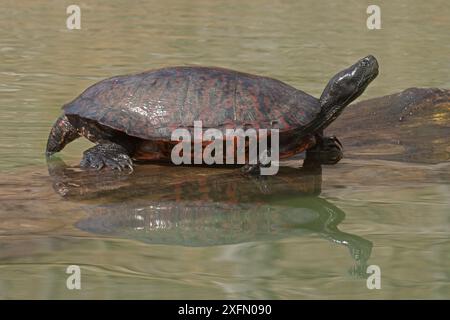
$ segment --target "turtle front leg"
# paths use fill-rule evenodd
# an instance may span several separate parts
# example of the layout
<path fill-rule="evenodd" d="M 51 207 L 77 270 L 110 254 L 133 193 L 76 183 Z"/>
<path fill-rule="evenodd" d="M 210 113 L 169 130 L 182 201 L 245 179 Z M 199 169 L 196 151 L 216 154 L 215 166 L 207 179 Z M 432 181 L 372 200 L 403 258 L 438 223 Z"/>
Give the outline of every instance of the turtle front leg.
<path fill-rule="evenodd" d="M 312 162 L 316 162 L 322 164 L 329 164 L 329 165 L 338 163 L 342 159 L 343 155 L 343 147 L 341 143 L 338 138 L 334 136 L 324 137 L 323 134 L 317 134 L 316 137 L 316 142 L 315 146 L 307 150 L 306 155 L 305 161 Z"/>
<path fill-rule="evenodd" d="M 108 167 L 112 169 L 117 169 L 120 171 L 126 168 L 133 170 L 133 163 L 127 150 L 127 149 L 120 145 L 115 143 L 101 143 L 87 150 L 83 154 L 83 158 L 80 163 L 80 167 L 85 168 L 91 168 L 99 170 L 104 167 Z"/>

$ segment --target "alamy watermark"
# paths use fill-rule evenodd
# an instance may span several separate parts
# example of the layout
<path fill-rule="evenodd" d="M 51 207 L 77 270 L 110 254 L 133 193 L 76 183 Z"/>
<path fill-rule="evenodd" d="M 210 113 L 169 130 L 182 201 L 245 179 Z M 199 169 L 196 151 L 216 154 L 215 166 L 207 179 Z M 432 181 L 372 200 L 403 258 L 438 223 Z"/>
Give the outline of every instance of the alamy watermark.
<path fill-rule="evenodd" d="M 66 284 L 67 289 L 72 290 L 80 290 L 81 288 L 81 270 L 79 266 L 77 265 L 71 265 L 67 267 L 66 272 L 66 273 L 71 275 L 67 277 Z"/>
<path fill-rule="evenodd" d="M 369 30 L 380 29 L 381 29 L 381 10 L 379 6 L 377 5 L 369 5 L 367 8 L 366 13 L 370 16 L 367 18 L 366 25 Z"/>
<path fill-rule="evenodd" d="M 66 14 L 70 15 L 66 18 L 66 27 L 70 30 L 81 29 L 81 8 L 77 5 L 73 4 L 66 7 Z M 369 16 L 366 21 L 366 25 L 369 30 L 381 29 L 381 8 L 377 5 L 369 5 L 366 10 L 366 12 Z"/>
<path fill-rule="evenodd" d="M 77 29 L 81 29 L 81 10 L 79 6 L 77 5 L 72 4 L 67 7 L 66 12 L 69 15 L 66 20 L 66 25 L 67 29 L 72 30 Z"/>
<path fill-rule="evenodd" d="M 366 283 L 366 285 L 368 289 L 372 290 L 373 289 L 381 289 L 381 270 L 379 266 L 377 265 L 369 265 L 366 270 L 366 273 L 371 275 L 367 278 Z"/>
<path fill-rule="evenodd" d="M 245 130 L 240 128 L 236 129 L 225 129 L 225 135 L 221 129 L 209 128 L 203 132 L 202 121 L 194 121 L 194 125 L 193 140 L 191 133 L 188 129 L 182 128 L 175 129 L 171 135 L 171 140 L 179 143 L 173 147 L 171 154 L 171 160 L 175 165 L 186 164 L 194 164 L 241 164 L 260 165 L 260 171 L 261 175 L 275 175 L 278 171 L 279 167 L 278 163 L 279 159 L 279 129 L 260 129 L 256 130 L 251 128 Z M 270 138 L 270 147 L 268 142 Z M 226 150 L 224 153 L 224 146 Z"/>

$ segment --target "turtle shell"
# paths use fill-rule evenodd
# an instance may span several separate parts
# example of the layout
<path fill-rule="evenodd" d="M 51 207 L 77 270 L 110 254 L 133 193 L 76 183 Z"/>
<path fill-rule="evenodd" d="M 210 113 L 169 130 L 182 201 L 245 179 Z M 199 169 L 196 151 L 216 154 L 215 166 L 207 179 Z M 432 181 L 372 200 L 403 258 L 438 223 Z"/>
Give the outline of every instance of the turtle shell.
<path fill-rule="evenodd" d="M 216 128 L 223 131 L 228 128 L 278 128 L 281 132 L 307 125 L 315 118 L 320 110 L 320 105 L 317 99 L 280 81 L 270 78 L 248 74 L 226 69 L 206 67 L 171 67 L 132 75 L 118 76 L 101 81 L 88 88 L 77 98 L 63 107 L 65 114 L 78 116 L 96 121 L 101 124 L 143 139 L 165 141 L 170 139 L 173 130 L 182 127 L 192 129 L 195 120 L 201 120 L 203 129 Z"/>

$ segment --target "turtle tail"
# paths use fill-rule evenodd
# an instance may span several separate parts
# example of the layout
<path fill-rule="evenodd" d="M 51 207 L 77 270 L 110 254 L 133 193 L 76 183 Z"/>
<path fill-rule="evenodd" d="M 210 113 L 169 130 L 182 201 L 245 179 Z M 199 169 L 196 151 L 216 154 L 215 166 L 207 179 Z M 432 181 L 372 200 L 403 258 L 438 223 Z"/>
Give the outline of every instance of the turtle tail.
<path fill-rule="evenodd" d="M 46 150 L 46 156 L 48 157 L 57 152 L 61 151 L 67 144 L 80 137 L 80 135 L 76 129 L 69 121 L 66 115 L 63 114 L 57 119 L 52 128 L 49 135 Z"/>

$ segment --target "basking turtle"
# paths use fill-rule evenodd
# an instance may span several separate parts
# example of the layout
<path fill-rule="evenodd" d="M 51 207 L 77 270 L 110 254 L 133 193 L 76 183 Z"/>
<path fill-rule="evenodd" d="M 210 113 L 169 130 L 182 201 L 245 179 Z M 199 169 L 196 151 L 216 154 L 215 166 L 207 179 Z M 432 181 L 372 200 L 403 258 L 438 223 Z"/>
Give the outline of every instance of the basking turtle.
<path fill-rule="evenodd" d="M 227 129 L 249 128 L 260 129 L 279 128 L 279 158 L 287 158 L 307 149 L 307 157 L 315 159 L 324 164 L 335 164 L 342 158 L 342 146 L 336 137 L 323 137 L 323 131 L 342 111 L 346 106 L 363 93 L 368 84 L 378 75 L 378 64 L 375 58 L 369 55 L 330 79 L 319 100 L 278 80 L 220 68 L 200 67 L 171 67 L 132 75 L 118 76 L 104 80 L 88 88 L 77 98 L 63 107 L 63 114 L 58 118 L 49 135 L 46 151 L 47 157 L 63 149 L 66 144 L 83 135 L 97 145 L 84 152 L 80 167 L 100 169 L 105 166 L 117 169 L 133 166 L 133 160 L 170 160 L 171 150 L 178 141 L 171 141 L 171 131 L 181 127 L 191 129 L 195 120 L 202 120 L 203 130 L 208 128 Z M 243 166 L 249 172 L 258 172 L 259 164 Z"/>

